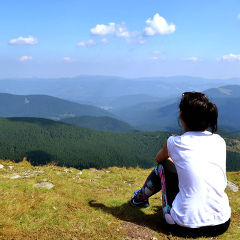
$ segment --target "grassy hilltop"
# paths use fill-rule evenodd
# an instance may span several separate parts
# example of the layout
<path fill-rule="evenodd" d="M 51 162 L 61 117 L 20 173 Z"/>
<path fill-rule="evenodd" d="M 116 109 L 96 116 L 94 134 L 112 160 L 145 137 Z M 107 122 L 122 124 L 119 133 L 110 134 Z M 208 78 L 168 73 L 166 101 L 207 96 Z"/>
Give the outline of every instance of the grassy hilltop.
<path fill-rule="evenodd" d="M 128 202 L 130 197 L 136 189 L 140 187 L 151 169 L 129 168 L 122 168 L 112 167 L 98 170 L 94 168 L 88 169 L 78 170 L 74 168 L 67 168 L 51 165 L 39 166 L 35 167 L 25 160 L 18 163 L 0 160 L 0 196 L 1 200 L 0 205 L 0 239 L 94 239 L 171 239 L 173 240 L 182 239 L 169 233 L 169 229 L 163 218 L 161 208 L 160 192 L 150 199 L 150 208 L 142 210 L 131 207 Z M 240 192 L 234 192 L 226 190 L 230 200 L 230 204 L 232 208 L 232 220 L 230 228 L 227 232 L 216 239 L 239 239 L 240 233 Z M 240 176 L 239 172 L 227 172 L 228 180 L 229 180 L 240 186 Z M 37 183 L 48 183 L 54 186 L 50 189 L 37 187 Z"/>

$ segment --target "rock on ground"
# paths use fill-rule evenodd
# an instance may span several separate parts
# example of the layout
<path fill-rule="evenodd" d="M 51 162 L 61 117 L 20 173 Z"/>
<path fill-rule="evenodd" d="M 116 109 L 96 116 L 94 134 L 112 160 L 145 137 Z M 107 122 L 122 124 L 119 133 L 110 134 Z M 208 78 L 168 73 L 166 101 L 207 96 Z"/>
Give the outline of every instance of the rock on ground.
<path fill-rule="evenodd" d="M 229 181 L 227 181 L 227 189 L 234 191 L 232 192 L 237 192 L 238 190 L 238 186 L 235 184 Z"/>

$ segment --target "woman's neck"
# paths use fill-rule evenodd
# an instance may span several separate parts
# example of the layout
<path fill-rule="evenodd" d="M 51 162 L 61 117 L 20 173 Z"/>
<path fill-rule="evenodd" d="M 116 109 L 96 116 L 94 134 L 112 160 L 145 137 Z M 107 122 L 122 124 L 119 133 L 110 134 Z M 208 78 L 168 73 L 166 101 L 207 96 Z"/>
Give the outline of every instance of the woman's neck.
<path fill-rule="evenodd" d="M 180 116 L 181 123 L 183 127 L 185 132 L 191 131 L 191 130 L 186 124 L 182 118 Z"/>

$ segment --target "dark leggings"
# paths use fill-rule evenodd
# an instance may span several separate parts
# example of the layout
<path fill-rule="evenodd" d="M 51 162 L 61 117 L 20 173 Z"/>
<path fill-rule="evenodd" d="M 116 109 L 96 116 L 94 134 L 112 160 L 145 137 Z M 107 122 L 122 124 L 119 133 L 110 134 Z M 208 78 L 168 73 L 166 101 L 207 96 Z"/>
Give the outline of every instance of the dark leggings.
<path fill-rule="evenodd" d="M 140 191 L 138 193 L 138 198 L 142 200 L 148 199 L 151 196 L 162 190 L 162 203 L 163 215 L 166 219 L 166 214 L 170 214 L 171 207 L 174 200 L 176 196 L 179 191 L 178 184 L 178 177 L 176 169 L 174 164 L 170 161 L 166 160 L 157 165 L 148 177 Z M 193 237 L 205 236 L 210 237 L 217 236 L 225 232 L 228 228 L 230 223 L 230 218 L 228 221 L 222 224 L 214 226 L 210 226 L 197 228 L 189 228 L 180 226 L 176 224 L 172 225 L 171 226 L 172 233 L 182 237 Z"/>
<path fill-rule="evenodd" d="M 163 209 L 168 206 L 168 210 L 167 212 L 163 210 L 163 213 L 169 213 L 172 206 L 172 203 L 176 196 L 179 191 L 178 184 L 178 177 L 177 172 L 175 166 L 171 161 L 168 160 L 164 161 L 160 164 L 158 164 L 150 174 L 146 180 L 143 186 L 138 194 L 138 199 L 143 200 L 147 199 L 151 196 L 162 190 Z"/>

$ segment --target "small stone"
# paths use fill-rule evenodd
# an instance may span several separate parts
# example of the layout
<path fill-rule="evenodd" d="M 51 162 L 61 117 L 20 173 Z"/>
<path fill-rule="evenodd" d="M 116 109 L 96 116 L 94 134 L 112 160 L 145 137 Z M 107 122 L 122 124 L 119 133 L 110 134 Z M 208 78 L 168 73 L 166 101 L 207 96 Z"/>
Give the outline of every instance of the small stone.
<path fill-rule="evenodd" d="M 104 191 L 108 191 L 109 192 L 113 190 L 109 189 L 103 189 Z"/>
<path fill-rule="evenodd" d="M 14 179 L 21 178 L 21 176 L 19 175 L 15 175 L 11 177 L 10 178 L 10 179 Z"/>
<path fill-rule="evenodd" d="M 33 171 L 33 173 L 46 173 L 42 170 L 35 170 L 37 171 Z"/>
<path fill-rule="evenodd" d="M 238 186 L 235 184 L 229 181 L 227 181 L 227 189 L 234 191 L 232 192 L 237 192 L 238 190 Z"/>
<path fill-rule="evenodd" d="M 38 183 L 34 185 L 34 187 L 39 188 L 45 188 L 50 189 L 54 187 L 55 185 L 49 182 L 40 182 L 42 183 Z"/>
<path fill-rule="evenodd" d="M 0 165 L 0 169 L 3 169 L 4 167 L 1 163 Z"/>
<path fill-rule="evenodd" d="M 98 181 L 98 179 L 89 179 L 89 181 Z"/>
<path fill-rule="evenodd" d="M 9 166 L 9 167 L 11 171 L 14 167 L 15 166 Z"/>

